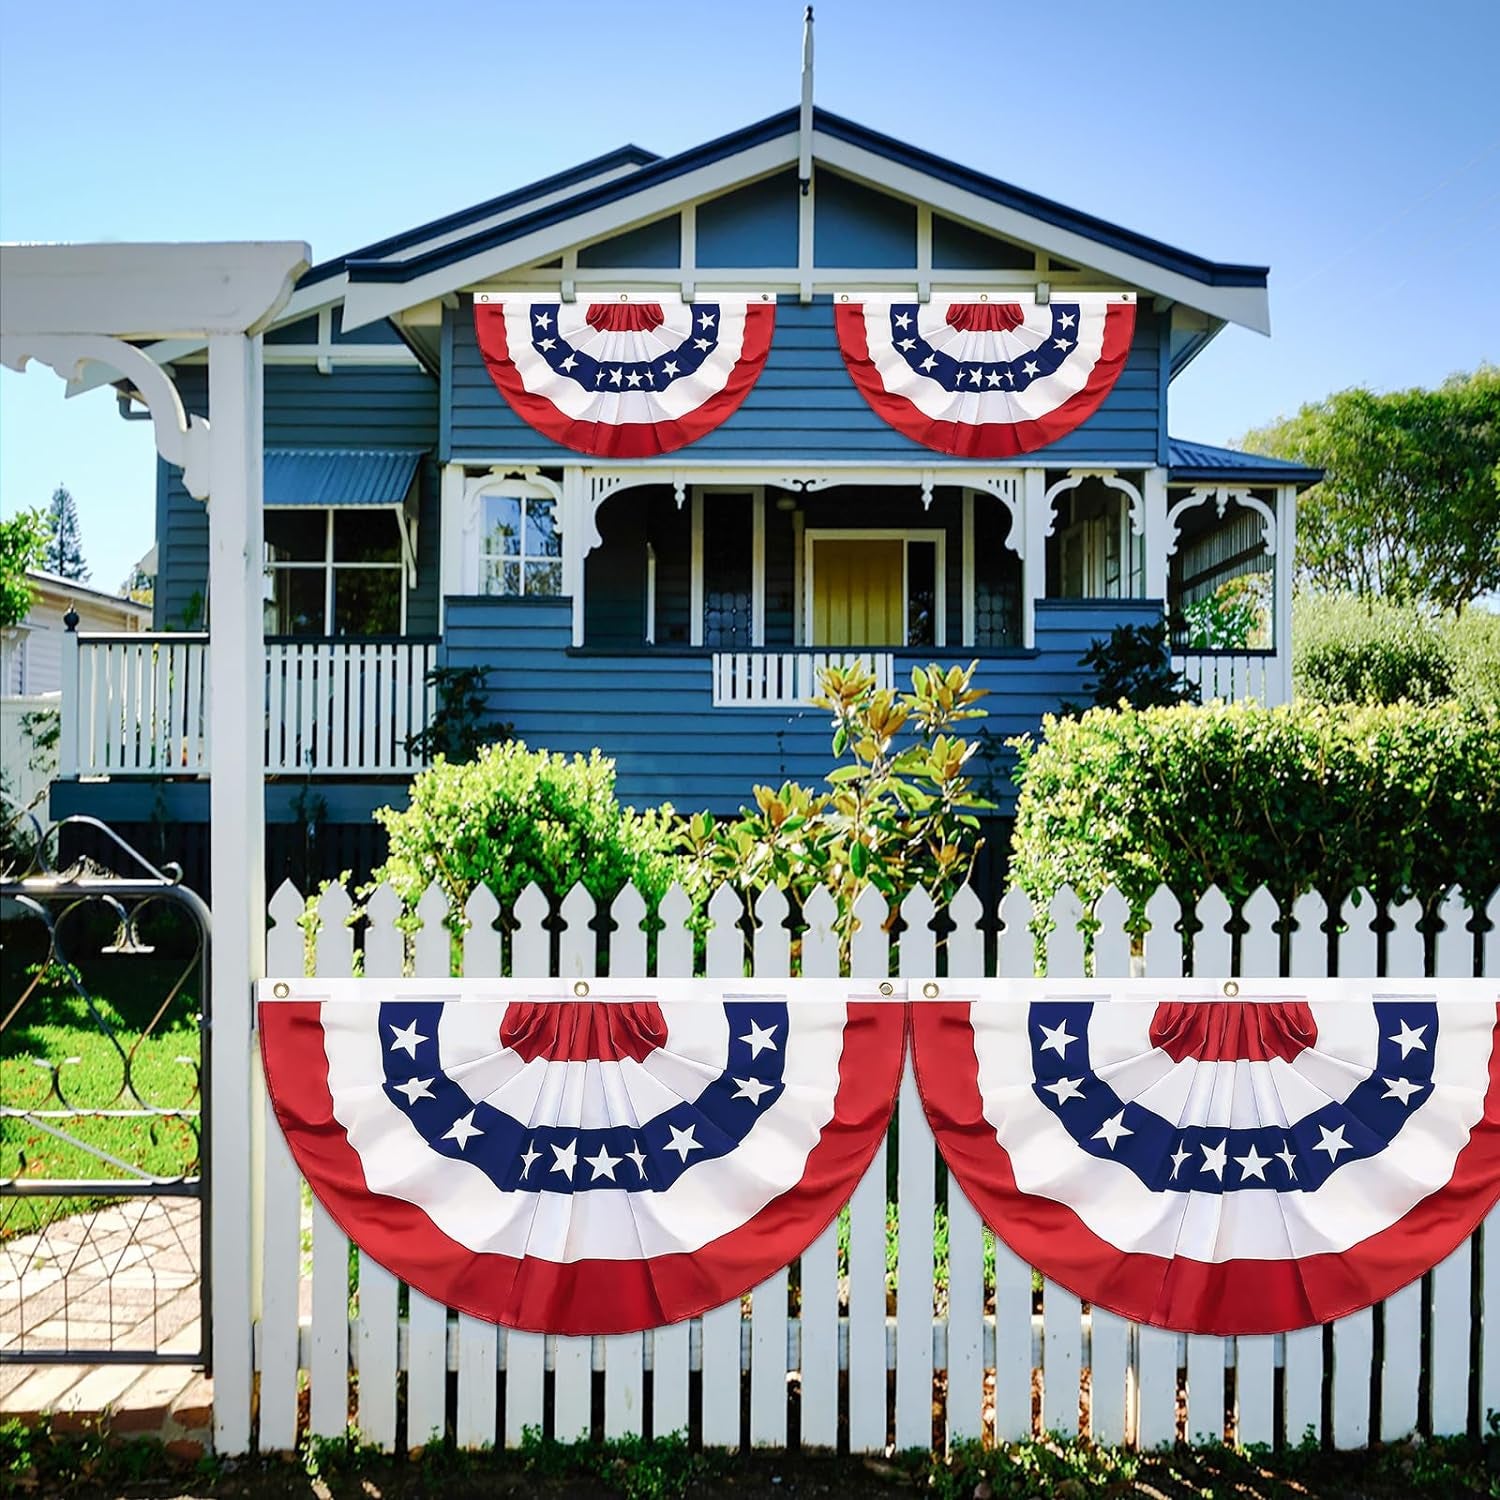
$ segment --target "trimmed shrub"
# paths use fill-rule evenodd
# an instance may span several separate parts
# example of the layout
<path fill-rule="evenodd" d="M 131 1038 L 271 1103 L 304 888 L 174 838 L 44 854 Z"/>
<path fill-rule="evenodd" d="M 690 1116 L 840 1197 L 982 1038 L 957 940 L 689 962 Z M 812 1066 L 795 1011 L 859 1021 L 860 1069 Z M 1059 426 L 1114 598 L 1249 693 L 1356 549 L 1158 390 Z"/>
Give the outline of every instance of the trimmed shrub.
<path fill-rule="evenodd" d="M 1429 704 L 1452 696 L 1455 686 L 1454 662 L 1440 626 L 1414 608 L 1370 597 L 1312 594 L 1296 598 L 1292 630 L 1294 695 L 1324 704 L 1417 702 Z"/>
<path fill-rule="evenodd" d="M 1458 620 L 1446 624 L 1445 636 L 1453 660 L 1455 687 L 1459 696 L 1468 702 L 1500 712 L 1500 615 L 1477 607 L 1469 607 Z"/>
<path fill-rule="evenodd" d="M 436 881 L 457 911 L 477 886 L 486 885 L 506 906 L 532 881 L 549 894 L 563 895 L 578 881 L 596 898 L 610 900 L 627 884 L 633 884 L 653 904 L 675 877 L 676 863 L 670 852 L 678 837 L 675 814 L 669 807 L 640 814 L 616 801 L 614 762 L 594 750 L 587 758 L 530 750 L 521 741 L 486 747 L 471 761 L 451 763 L 441 758 L 413 781 L 407 809 L 380 808 L 374 815 L 390 835 L 390 858 L 374 875 L 375 882 L 389 881 L 407 905 L 414 905 L 431 882 Z"/>
<path fill-rule="evenodd" d="M 1500 879 L 1500 718 L 1480 708 L 1452 704 L 1334 707 L 1303 703 L 1267 709 L 1254 704 L 1215 704 L 1139 711 L 1096 709 L 1076 719 L 1046 718 L 1041 741 L 1018 739 L 1020 788 L 1012 851 L 1011 877 L 1041 907 L 1068 883 L 1087 905 L 1112 884 L 1120 889 L 1140 924 L 1146 901 L 1160 883 L 1191 904 L 1212 884 L 1236 904 L 1263 883 L 1283 904 L 1314 888 L 1332 903 L 1362 886 L 1384 900 L 1414 894 L 1425 902 L 1455 883 L 1471 898 L 1487 897 Z"/>

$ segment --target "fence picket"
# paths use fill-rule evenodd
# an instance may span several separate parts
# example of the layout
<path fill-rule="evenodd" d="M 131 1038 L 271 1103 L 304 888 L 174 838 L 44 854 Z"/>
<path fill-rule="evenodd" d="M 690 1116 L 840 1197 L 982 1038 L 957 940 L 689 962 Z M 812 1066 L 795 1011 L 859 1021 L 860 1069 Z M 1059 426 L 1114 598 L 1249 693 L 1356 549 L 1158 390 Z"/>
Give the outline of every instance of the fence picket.
<path fill-rule="evenodd" d="M 1177 1438 L 1178 1336 L 1153 1326 L 1141 1326 L 1138 1336 L 1138 1396 L 1137 1443 L 1143 1449 L 1149 1450 L 1172 1444 Z"/>
<path fill-rule="evenodd" d="M 1183 975 L 1183 938 L 1178 926 L 1181 919 L 1181 907 L 1175 895 L 1165 886 L 1160 886 L 1150 897 L 1146 906 L 1147 931 L 1144 942 L 1144 976 L 1151 978 L 1177 978 Z"/>
<path fill-rule="evenodd" d="M 946 1423 L 948 1443 L 981 1437 L 983 1428 L 985 1360 L 984 1266 L 984 1232 L 980 1218 L 952 1176 L 947 1177 L 948 1274 Z M 968 885 L 957 893 L 948 909 L 953 928 L 948 937 L 948 982 L 982 978 L 984 970 L 983 904 Z"/>
<path fill-rule="evenodd" d="M 1341 978 L 1373 978 L 1377 973 L 1378 936 L 1374 925 L 1380 915 L 1379 910 L 1369 892 L 1361 887 L 1345 902 L 1342 913 L 1345 929 L 1339 934 L 1338 957 L 1338 971 Z"/>
<path fill-rule="evenodd" d="M 1318 1439 L 1322 1432 L 1323 1338 L 1321 1326 L 1297 1330 L 1285 1336 L 1284 1381 L 1285 1443 L 1290 1447 L 1298 1446 L 1309 1429 Z"/>
<path fill-rule="evenodd" d="M 265 1092 L 263 1072 L 257 1065 L 251 1072 L 260 1100 L 264 1139 L 261 1197 L 258 1369 L 260 1373 L 259 1442 L 262 1452 L 290 1452 L 297 1447 L 298 1291 L 301 1279 L 301 1215 L 300 1176 Z M 298 923 L 303 911 L 303 900 L 289 881 L 283 883 L 269 903 L 266 968 L 268 976 L 300 977 L 304 971 L 304 934 Z"/>
<path fill-rule="evenodd" d="M 1129 978 L 1132 973 L 1131 937 L 1128 931 L 1129 905 L 1117 889 L 1110 888 L 1101 895 L 1094 905 L 1093 915 L 1099 926 L 1094 939 L 1094 974 L 1100 977 Z"/>
<path fill-rule="evenodd" d="M 658 1436 L 688 1431 L 690 1387 L 690 1326 L 686 1321 L 653 1331 L 652 1411 L 653 1431 Z M 664 895 L 657 911 L 663 925 L 657 937 L 657 971 L 659 975 L 690 976 L 694 973 L 694 937 L 688 926 L 693 904 L 681 886 L 674 884 Z"/>
<path fill-rule="evenodd" d="M 838 1433 L 839 1329 L 838 1220 L 827 1227 L 801 1256 L 801 1442 L 804 1447 L 834 1448 Z M 803 914 L 806 925 L 802 940 L 801 973 L 806 978 L 836 978 L 840 971 L 838 938 L 834 928 L 838 909 L 830 892 L 821 885 L 805 900 Z"/>
<path fill-rule="evenodd" d="M 848 1263 L 848 1433 L 851 1452 L 879 1452 L 887 1442 L 885 1242 L 888 1138 L 881 1145 L 851 1199 Z M 889 909 L 880 892 L 869 886 L 859 896 L 854 907 L 857 924 L 851 947 L 851 972 L 855 977 L 878 981 L 889 974 L 889 944 L 885 924 Z"/>
<path fill-rule="evenodd" d="M 519 1446 L 525 1427 L 543 1427 L 544 1399 L 545 1337 L 539 1334 L 508 1330 L 504 1331 L 504 1431 L 506 1446 Z M 551 974 L 551 936 L 544 925 L 549 915 L 549 902 L 535 883 L 529 883 L 514 903 L 511 972 L 513 977 L 539 979 Z"/>
<path fill-rule="evenodd" d="M 1129 1357 L 1134 1327 L 1125 1320 L 1096 1306 L 1090 1309 L 1089 1349 L 1090 1435 L 1097 1442 L 1122 1444 L 1134 1429 L 1130 1417 L 1130 1405 L 1133 1383 Z"/>
<path fill-rule="evenodd" d="M 1447 892 L 1440 909 L 1442 929 L 1437 933 L 1435 974 L 1439 977 L 1464 978 L 1474 976 L 1474 936 L 1468 929 L 1471 911 L 1460 890 L 1456 886 Z M 1491 975 L 1495 970 L 1492 952 L 1487 957 L 1482 973 Z M 1492 924 L 1497 916 L 1493 902 L 1489 914 Z M 1496 936 L 1493 924 L 1488 935 L 1491 941 Z"/>
<path fill-rule="evenodd" d="M 1314 977 L 1328 975 L 1328 937 L 1324 927 L 1328 917 L 1326 904 L 1319 893 L 1310 890 L 1296 898 L 1293 908 L 1293 925 L 1289 946 L 1290 960 L 1289 975 Z"/>
<path fill-rule="evenodd" d="M 704 1313 L 702 1320 L 702 1441 L 705 1446 L 739 1447 L 740 1433 L 741 1367 L 741 1312 L 739 1298 Z M 724 979 L 741 979 L 745 970 L 744 932 L 739 923 L 745 911 L 740 893 L 729 885 L 721 885 L 707 905 L 711 926 L 706 939 L 706 976 Z"/>
<path fill-rule="evenodd" d="M 1241 1336 L 1236 1341 L 1236 1394 L 1235 1439 L 1240 1445 L 1259 1444 L 1272 1445 L 1275 1439 L 1275 1416 L 1276 1340 L 1272 1335 Z"/>
<path fill-rule="evenodd" d="M 1036 973 L 1035 943 L 1032 931 L 1034 912 L 1029 898 L 1019 889 L 1011 888 L 1001 901 L 998 911 L 1001 927 L 997 945 L 997 974 L 1010 978 L 1030 978 Z"/>
<path fill-rule="evenodd" d="M 1226 1342 L 1222 1338 L 1204 1335 L 1193 1335 L 1186 1338 L 1187 1400 L 1187 1439 L 1191 1442 L 1222 1439 L 1224 1430 L 1225 1396 Z"/>
<path fill-rule="evenodd" d="M 1221 979 L 1233 973 L 1232 939 L 1229 929 L 1231 910 L 1228 900 L 1216 886 L 1210 886 L 1197 903 L 1195 914 L 1199 926 L 1192 939 L 1193 976 L 1208 980 Z"/>
<path fill-rule="evenodd" d="M 1064 885 L 1053 898 L 1047 911 L 1052 925 L 1045 939 L 1046 973 L 1049 978 L 1079 978 L 1086 974 L 1084 936 L 1080 926 L 1084 913 L 1080 901 L 1070 886 Z"/>
<path fill-rule="evenodd" d="M 1347 1449 L 1366 1446 L 1370 1437 L 1371 1382 L 1373 1362 L 1373 1312 L 1368 1308 L 1337 1321 L 1334 1325 L 1333 1385 L 1333 1436 L 1336 1447 Z"/>
<path fill-rule="evenodd" d="M 995 1244 L 995 1440 L 1012 1441 L 1029 1437 L 1033 1432 L 1032 1405 L 1033 1346 L 1032 1317 L 1032 1269 L 996 1237 Z"/>
<path fill-rule="evenodd" d="M 782 1267 L 753 1289 L 751 1305 L 750 1442 L 756 1446 L 785 1446 L 787 1430 L 787 1331 L 789 1268 Z M 753 971 L 757 978 L 785 978 L 790 976 L 790 935 L 785 925 L 790 908 L 785 894 L 778 887 L 769 887 L 758 896 L 754 906 Z"/>
<path fill-rule="evenodd" d="M 1431 1416 L 1432 1432 L 1440 1434 L 1462 1434 L 1467 1430 L 1469 1400 L 1471 1247 L 1467 1241 L 1456 1248 L 1431 1272 L 1432 1290 L 1429 1351 Z"/>
<path fill-rule="evenodd" d="M 1081 1305 L 1076 1295 L 1046 1280 L 1043 1290 L 1043 1394 L 1042 1425 L 1044 1430 L 1070 1436 L 1078 1433 L 1080 1413 Z"/>
<path fill-rule="evenodd" d="M 1417 1429 L 1419 1385 L 1421 1370 L 1421 1319 L 1422 1299 L 1420 1282 L 1413 1282 L 1384 1302 L 1384 1347 L 1382 1367 L 1380 1424 L 1379 1435 L 1382 1441 L 1398 1441 L 1411 1435 Z"/>

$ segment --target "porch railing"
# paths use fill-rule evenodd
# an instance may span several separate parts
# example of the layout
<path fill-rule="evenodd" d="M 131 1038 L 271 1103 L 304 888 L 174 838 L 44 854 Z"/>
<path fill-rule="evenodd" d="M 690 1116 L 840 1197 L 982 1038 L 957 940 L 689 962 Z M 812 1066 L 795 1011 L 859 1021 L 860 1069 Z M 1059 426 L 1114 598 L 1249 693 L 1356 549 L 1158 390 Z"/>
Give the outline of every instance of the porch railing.
<path fill-rule="evenodd" d="M 1287 694 L 1281 657 L 1274 651 L 1234 650 L 1173 653 L 1173 667 L 1199 686 L 1204 703 L 1217 698 L 1229 702 L 1249 699 L 1267 705 L 1274 705 L 1286 701 Z"/>
<path fill-rule="evenodd" d="M 427 726 L 434 710 L 434 691 L 425 679 L 436 662 L 436 642 L 341 642 L 267 643 L 265 661 L 265 771 L 275 774 L 399 773 L 421 769 L 425 761 L 407 751 L 407 738 Z M 206 634 L 83 635 L 72 632 L 65 637 L 59 774 L 64 778 L 147 775 L 203 776 L 209 769 L 210 698 Z"/>
<path fill-rule="evenodd" d="M 877 687 L 890 688 L 893 678 L 893 655 L 888 652 L 792 651 L 718 652 L 712 657 L 713 680 L 713 702 L 715 707 L 789 707 L 805 705 L 818 694 L 821 674 L 826 668 L 858 664 L 874 674 Z"/>

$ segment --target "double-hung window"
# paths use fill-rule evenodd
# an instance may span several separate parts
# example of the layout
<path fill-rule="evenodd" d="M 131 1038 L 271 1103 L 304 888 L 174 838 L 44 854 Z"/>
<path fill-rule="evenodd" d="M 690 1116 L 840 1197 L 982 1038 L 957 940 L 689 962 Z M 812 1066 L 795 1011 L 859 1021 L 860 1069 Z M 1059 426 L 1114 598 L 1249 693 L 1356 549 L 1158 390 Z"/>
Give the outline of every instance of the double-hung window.
<path fill-rule="evenodd" d="M 405 626 L 405 586 L 400 527 L 396 512 L 388 509 L 307 508 L 303 509 L 267 509 L 264 520 L 266 569 L 265 628 L 267 635 L 315 637 L 398 635 Z"/>

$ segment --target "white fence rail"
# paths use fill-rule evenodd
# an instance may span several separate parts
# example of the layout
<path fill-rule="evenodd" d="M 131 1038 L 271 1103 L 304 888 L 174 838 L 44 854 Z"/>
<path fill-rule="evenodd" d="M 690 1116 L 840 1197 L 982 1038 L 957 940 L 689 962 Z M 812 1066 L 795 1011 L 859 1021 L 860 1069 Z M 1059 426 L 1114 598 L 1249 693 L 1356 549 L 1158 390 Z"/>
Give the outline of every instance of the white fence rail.
<path fill-rule="evenodd" d="M 425 678 L 437 661 L 435 642 L 347 642 L 267 644 L 265 770 L 271 773 L 385 773 L 418 770 L 425 762 L 406 751 L 406 739 L 429 724 L 436 694 Z M 206 775 L 209 768 L 209 696 L 207 635 L 186 633 L 87 635 L 69 632 L 64 638 L 60 776 Z"/>
<path fill-rule="evenodd" d="M 827 668 L 859 665 L 874 675 L 877 688 L 890 688 L 893 680 L 893 655 L 888 652 L 848 652 L 762 651 L 754 652 L 718 652 L 712 658 L 714 707 L 801 707 L 819 694 L 821 673 Z"/>
<path fill-rule="evenodd" d="M 1273 651 L 1205 651 L 1173 653 L 1173 669 L 1185 675 L 1200 688 L 1202 701 L 1206 703 L 1216 698 L 1231 702 L 1247 699 L 1269 706 L 1286 702 L 1289 697 L 1289 684 L 1285 674 L 1285 661 Z"/>
<path fill-rule="evenodd" d="M 351 1281 L 348 1240 L 318 1204 L 304 1224 L 300 1180 L 252 1066 L 258 1089 L 247 1179 L 214 1185 L 217 1232 L 253 1235 L 254 1325 L 215 1328 L 215 1361 L 254 1357 L 259 1374 L 258 1439 L 262 1451 L 290 1449 L 297 1437 L 299 1373 L 310 1381 L 310 1431 L 333 1438 L 346 1430 L 352 1370 L 357 1372 L 357 1422 L 368 1440 L 387 1450 L 451 1430 L 460 1446 L 513 1444 L 545 1418 L 557 1438 L 641 1433 L 648 1401 L 655 1434 L 688 1428 L 691 1400 L 704 1444 L 738 1446 L 744 1402 L 752 1445 L 783 1445 L 794 1413 L 802 1444 L 868 1451 L 970 1437 L 1017 1438 L 1045 1429 L 1149 1446 L 1202 1436 L 1297 1443 L 1308 1428 L 1344 1448 L 1427 1429 L 1458 1434 L 1500 1405 L 1500 1318 L 1483 1315 L 1485 1289 L 1500 1286 L 1500 1232 L 1482 1230 L 1426 1278 L 1371 1311 L 1285 1337 L 1183 1338 L 1088 1309 L 995 1243 L 959 1190 L 936 1169 L 934 1145 L 909 1072 L 900 1089 L 898 1144 L 883 1147 L 848 1205 L 848 1262 L 841 1262 L 836 1225 L 748 1297 L 684 1324 L 635 1335 L 569 1339 L 499 1330 L 409 1291 L 403 1316 L 397 1280 L 362 1254 Z M 1217 890 L 1198 903 L 1196 936 L 1178 934 L 1179 906 L 1164 890 L 1150 903 L 1144 948 L 1134 952 L 1116 892 L 1097 902 L 1090 963 L 1097 976 L 1261 975 L 1348 976 L 1493 975 L 1500 959 L 1500 895 L 1478 914 L 1451 893 L 1429 942 L 1414 902 L 1382 913 L 1366 898 L 1333 922 L 1317 895 L 1298 900 L 1284 941 L 1276 903 L 1262 890 L 1241 909 L 1242 932 Z M 613 902 L 608 940 L 589 927 L 597 907 L 581 888 L 568 893 L 556 914 L 534 886 L 504 915 L 488 890 L 475 891 L 456 923 L 464 975 L 691 975 L 695 948 L 688 898 L 676 888 L 662 902 L 650 971 L 645 900 L 628 889 Z M 306 938 L 303 897 L 287 883 L 271 901 L 267 973 L 349 976 L 359 943 L 367 976 L 449 977 L 453 948 L 448 903 L 434 887 L 420 901 L 415 933 L 397 926 L 403 907 L 390 888 L 379 888 L 356 921 L 348 892 L 336 886 L 321 896 L 316 939 Z M 903 902 L 898 936 L 885 932 L 886 903 L 872 890 L 862 898 L 851 966 L 859 976 L 1033 974 L 1032 908 L 1017 892 L 1002 902 L 996 931 L 971 891 L 951 905 L 952 931 L 938 937 L 931 898 L 918 890 Z M 710 902 L 705 971 L 711 977 L 835 976 L 840 970 L 831 898 L 810 900 L 794 945 L 784 894 L 766 891 L 750 913 L 727 887 Z M 1086 973 L 1081 906 L 1067 890 L 1053 902 L 1044 968 L 1055 978 Z M 893 1179 L 899 1222 L 896 1273 L 886 1279 L 887 1183 Z M 936 1215 L 946 1215 L 947 1258 L 933 1250 Z"/>

